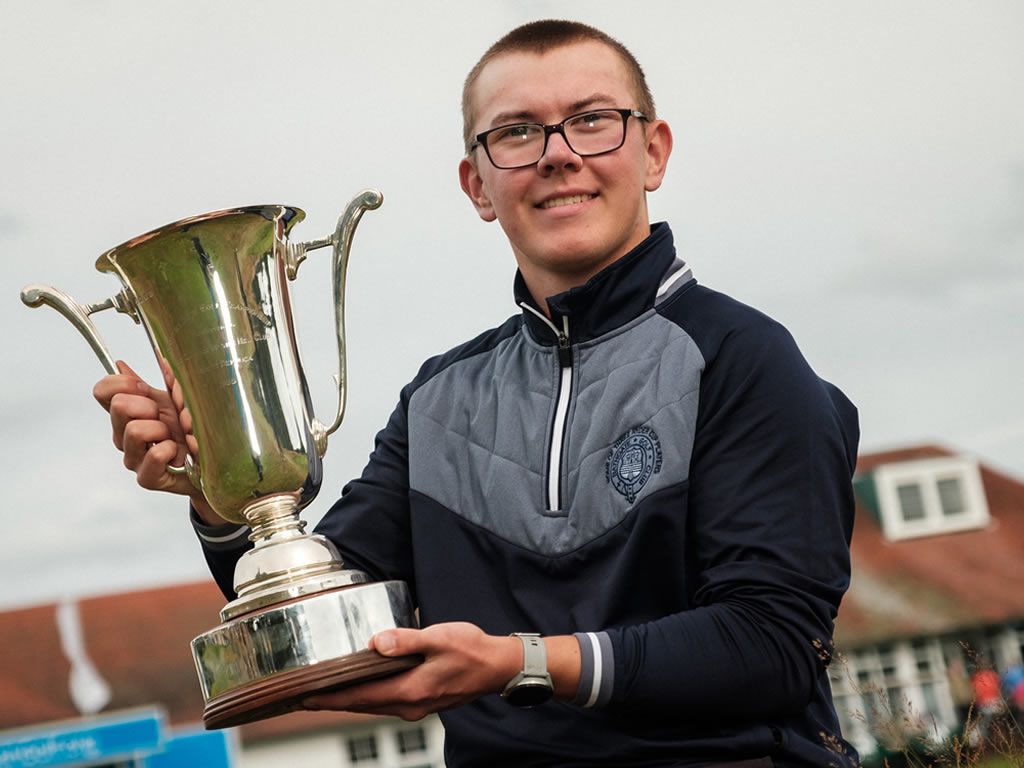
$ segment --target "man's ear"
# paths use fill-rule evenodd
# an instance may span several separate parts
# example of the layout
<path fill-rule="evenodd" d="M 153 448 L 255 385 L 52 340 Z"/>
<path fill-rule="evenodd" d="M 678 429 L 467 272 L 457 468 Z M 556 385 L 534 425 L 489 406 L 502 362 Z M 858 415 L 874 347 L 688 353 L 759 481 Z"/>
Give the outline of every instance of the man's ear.
<path fill-rule="evenodd" d="M 660 187 L 666 171 L 673 144 L 673 137 L 669 126 L 664 120 L 656 120 L 647 126 L 647 130 L 645 134 L 647 163 L 645 187 L 645 191 L 652 192 Z"/>
<path fill-rule="evenodd" d="M 461 187 L 473 205 L 481 219 L 488 222 L 496 221 L 496 215 L 488 196 L 484 189 L 484 185 L 477 168 L 474 162 L 468 158 L 463 158 L 459 165 L 459 175 Z"/>

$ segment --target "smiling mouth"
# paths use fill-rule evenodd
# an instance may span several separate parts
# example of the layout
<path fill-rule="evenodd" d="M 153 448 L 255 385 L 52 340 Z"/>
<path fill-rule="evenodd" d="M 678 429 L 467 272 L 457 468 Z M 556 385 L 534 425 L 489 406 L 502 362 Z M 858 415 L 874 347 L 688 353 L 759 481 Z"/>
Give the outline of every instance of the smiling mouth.
<path fill-rule="evenodd" d="M 576 195 L 555 198 L 543 201 L 537 207 L 542 209 L 546 209 L 575 204 L 582 203 L 597 197 L 597 194 L 580 194 Z"/>

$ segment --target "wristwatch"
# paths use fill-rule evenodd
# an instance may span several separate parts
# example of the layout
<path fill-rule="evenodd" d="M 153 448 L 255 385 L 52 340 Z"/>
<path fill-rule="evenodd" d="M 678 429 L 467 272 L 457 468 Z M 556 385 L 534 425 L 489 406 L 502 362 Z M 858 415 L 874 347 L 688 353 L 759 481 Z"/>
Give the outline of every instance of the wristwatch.
<path fill-rule="evenodd" d="M 546 648 L 541 636 L 535 633 L 512 633 L 523 643 L 523 668 L 505 687 L 501 694 L 502 698 L 513 706 L 528 708 L 537 706 L 549 700 L 553 695 L 553 685 L 547 669 Z"/>

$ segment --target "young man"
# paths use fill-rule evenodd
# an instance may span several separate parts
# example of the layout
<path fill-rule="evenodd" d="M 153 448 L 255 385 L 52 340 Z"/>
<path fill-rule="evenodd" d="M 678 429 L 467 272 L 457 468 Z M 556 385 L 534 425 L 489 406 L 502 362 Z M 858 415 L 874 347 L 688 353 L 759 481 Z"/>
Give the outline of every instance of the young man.
<path fill-rule="evenodd" d="M 311 698 L 306 706 L 390 714 L 412 719 L 439 710 L 445 725 L 448 766 L 545 765 L 854 765 L 857 755 L 840 737 L 827 679 L 833 619 L 848 582 L 853 503 L 850 481 L 858 436 L 855 409 L 836 388 L 814 376 L 785 329 L 765 316 L 699 285 L 675 252 L 667 224 L 649 225 L 645 193 L 659 188 L 672 149 L 671 131 L 656 114 L 640 68 L 626 49 L 597 30 L 570 22 L 539 22 L 516 29 L 493 46 L 469 75 L 464 92 L 466 155 L 459 168 L 462 187 L 483 220 L 500 222 L 518 263 L 515 294 L 523 313 L 423 366 L 380 435 L 363 477 L 349 484 L 317 529 L 337 543 L 346 562 L 378 579 L 404 579 L 413 589 L 424 629 L 383 631 L 373 641 L 382 655 L 423 654 L 424 664 L 398 676 Z M 163 399 L 126 370 L 97 384 L 96 397 L 111 410 L 116 443 L 144 486 L 187 493 L 192 489 L 165 469 L 184 447 Z M 218 582 L 230 595 L 231 573 L 246 540 L 194 496 L 197 529 Z"/>

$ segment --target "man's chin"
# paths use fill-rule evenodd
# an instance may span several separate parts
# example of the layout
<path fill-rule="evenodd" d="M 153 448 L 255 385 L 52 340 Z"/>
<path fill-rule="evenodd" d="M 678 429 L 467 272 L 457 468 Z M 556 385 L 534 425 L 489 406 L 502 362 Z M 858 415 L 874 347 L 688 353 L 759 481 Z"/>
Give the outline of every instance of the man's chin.
<path fill-rule="evenodd" d="M 616 256 L 605 251 L 583 244 L 576 244 L 546 253 L 539 265 L 553 275 L 558 275 L 561 280 L 576 285 L 582 284 L 616 260 Z"/>

